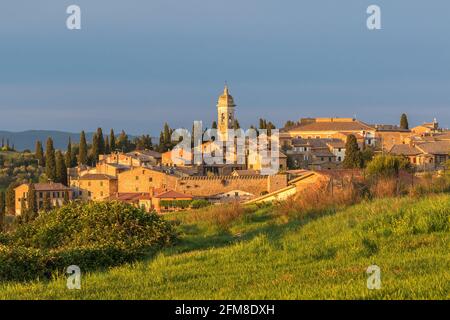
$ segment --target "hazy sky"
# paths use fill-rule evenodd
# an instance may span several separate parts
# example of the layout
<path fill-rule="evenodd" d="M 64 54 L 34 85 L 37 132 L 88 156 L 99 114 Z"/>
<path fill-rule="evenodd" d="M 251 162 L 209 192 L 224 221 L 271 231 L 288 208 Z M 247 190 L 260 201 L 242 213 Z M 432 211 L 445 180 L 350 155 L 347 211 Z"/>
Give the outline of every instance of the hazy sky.
<path fill-rule="evenodd" d="M 203 120 L 209 125 L 216 115 L 216 102 L 226 80 L 237 104 L 237 116 L 242 125 L 256 124 L 259 117 L 270 119 L 278 124 L 308 116 L 354 116 L 370 123 L 397 123 L 401 112 L 407 112 L 412 124 L 437 118 L 444 127 L 450 127 L 450 1 L 446 0 L 310 0 L 306 1 L 296 0 L 94 0 L 16 0 L 3 2 L 0 6 L 0 130 L 53 129 L 73 131 L 84 129 L 90 131 L 98 127 L 124 129 L 133 134 L 148 132 L 156 135 L 165 120 L 173 127 L 189 126 L 192 120 Z M 69 31 L 66 27 L 66 7 L 73 3 L 82 8 L 82 31 Z M 378 4 L 382 10 L 382 31 L 369 31 L 366 27 L 366 10 L 369 4 Z"/>

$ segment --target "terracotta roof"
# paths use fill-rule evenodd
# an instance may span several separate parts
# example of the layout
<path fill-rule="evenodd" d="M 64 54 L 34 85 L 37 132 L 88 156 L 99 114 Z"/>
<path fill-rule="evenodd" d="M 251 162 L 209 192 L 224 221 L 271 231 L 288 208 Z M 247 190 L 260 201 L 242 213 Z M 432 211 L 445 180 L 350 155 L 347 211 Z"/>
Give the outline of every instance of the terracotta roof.
<path fill-rule="evenodd" d="M 397 155 L 401 155 L 412 156 L 417 155 L 423 153 L 415 147 L 408 144 L 395 144 L 397 145 L 393 145 L 393 146 L 389 152 L 389 153 Z"/>
<path fill-rule="evenodd" d="M 188 198 L 192 199 L 192 196 L 174 191 L 173 190 L 169 190 L 154 196 L 156 198 L 162 199 L 171 198 Z"/>
<path fill-rule="evenodd" d="M 109 199 L 110 200 L 125 201 L 132 201 L 147 200 L 151 200 L 151 195 L 148 193 L 117 193 L 115 194 L 110 196 Z"/>
<path fill-rule="evenodd" d="M 289 131 L 358 131 L 375 130 L 371 126 L 358 120 L 353 120 L 351 121 L 322 121 L 300 124 L 289 129 Z"/>
<path fill-rule="evenodd" d="M 335 140 L 337 141 L 328 142 L 327 145 L 334 148 L 345 148 L 346 143 L 344 141 L 340 140 Z"/>
<path fill-rule="evenodd" d="M 59 191 L 64 190 L 62 191 L 71 190 L 70 188 L 60 183 L 35 183 L 34 186 L 36 191 Z"/>
<path fill-rule="evenodd" d="M 116 177 L 105 174 L 87 173 L 89 174 L 86 174 L 81 177 L 80 176 L 80 180 L 114 180 L 118 179 Z"/>
<path fill-rule="evenodd" d="M 450 152 L 450 141 L 437 141 L 433 142 L 429 142 L 417 144 L 416 147 L 419 150 L 425 153 L 432 154 L 449 154 Z"/>

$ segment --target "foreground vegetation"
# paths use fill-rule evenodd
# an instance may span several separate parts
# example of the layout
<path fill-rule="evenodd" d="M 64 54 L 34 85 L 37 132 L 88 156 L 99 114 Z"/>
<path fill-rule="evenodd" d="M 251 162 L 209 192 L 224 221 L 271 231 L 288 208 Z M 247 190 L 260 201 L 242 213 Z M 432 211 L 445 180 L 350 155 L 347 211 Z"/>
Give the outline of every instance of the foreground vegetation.
<path fill-rule="evenodd" d="M 64 207 L 40 214 L 35 220 L 20 225 L 12 232 L 4 234 L 0 233 L 0 281 L 45 279 L 64 272 L 69 265 L 76 265 L 85 270 L 93 270 L 118 265 L 151 255 L 162 247 L 172 244 L 176 236 L 171 224 L 163 220 L 157 214 L 149 214 L 142 210 L 126 204 L 117 202 L 91 203 L 72 202 Z"/>
<path fill-rule="evenodd" d="M 11 282 L 0 285 L 0 299 L 15 299 L 450 299 L 450 196 L 443 194 L 419 198 L 413 197 L 385 198 L 347 206 L 343 201 L 327 209 L 314 212 L 309 209 L 293 214 L 292 208 L 272 206 L 245 209 L 238 206 L 202 209 L 189 214 L 177 213 L 166 218 L 177 224 L 182 235 L 178 245 L 161 250 L 157 255 L 140 262 L 131 263 L 100 272 L 83 273 L 82 290 L 67 290 L 65 275 L 56 276 L 53 280 L 24 283 Z M 381 268 L 382 286 L 381 290 L 368 290 L 366 286 L 367 277 L 366 268 L 374 263 Z"/>

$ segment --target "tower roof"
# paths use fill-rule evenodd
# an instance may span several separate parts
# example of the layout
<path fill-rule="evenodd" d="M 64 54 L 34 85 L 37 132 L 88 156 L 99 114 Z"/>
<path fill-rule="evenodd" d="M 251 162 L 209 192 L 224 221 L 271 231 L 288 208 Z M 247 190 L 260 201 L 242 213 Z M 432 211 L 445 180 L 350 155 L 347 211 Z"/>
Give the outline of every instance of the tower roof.
<path fill-rule="evenodd" d="M 218 107 L 234 107 L 237 105 L 235 105 L 233 97 L 229 94 L 229 90 L 227 85 L 225 85 L 223 93 L 219 98 L 218 101 Z"/>

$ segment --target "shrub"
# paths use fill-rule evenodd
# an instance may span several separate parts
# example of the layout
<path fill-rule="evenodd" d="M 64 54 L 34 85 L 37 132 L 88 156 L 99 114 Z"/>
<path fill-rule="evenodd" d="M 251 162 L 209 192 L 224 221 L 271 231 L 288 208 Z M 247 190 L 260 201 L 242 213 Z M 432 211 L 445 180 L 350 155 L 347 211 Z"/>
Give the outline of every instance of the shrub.
<path fill-rule="evenodd" d="M 73 264 L 77 265 L 84 270 L 88 270 L 116 265 L 138 259 L 174 242 L 176 235 L 172 226 L 155 214 L 151 214 L 130 205 L 118 202 L 98 202 L 86 203 L 74 202 L 61 208 L 53 210 L 40 216 L 33 222 L 21 225 L 9 237 L 9 244 L 0 250 L 0 280 L 27 280 L 42 276 L 48 276 L 55 272 L 61 272 L 68 266 Z M 27 264 L 33 272 L 27 272 Z"/>
<path fill-rule="evenodd" d="M 367 175 L 370 177 L 380 177 L 387 178 L 391 177 L 398 176 L 400 170 L 410 170 L 410 163 L 405 158 L 391 155 L 379 155 L 375 157 L 374 156 L 373 160 L 368 163 L 366 170 Z"/>

